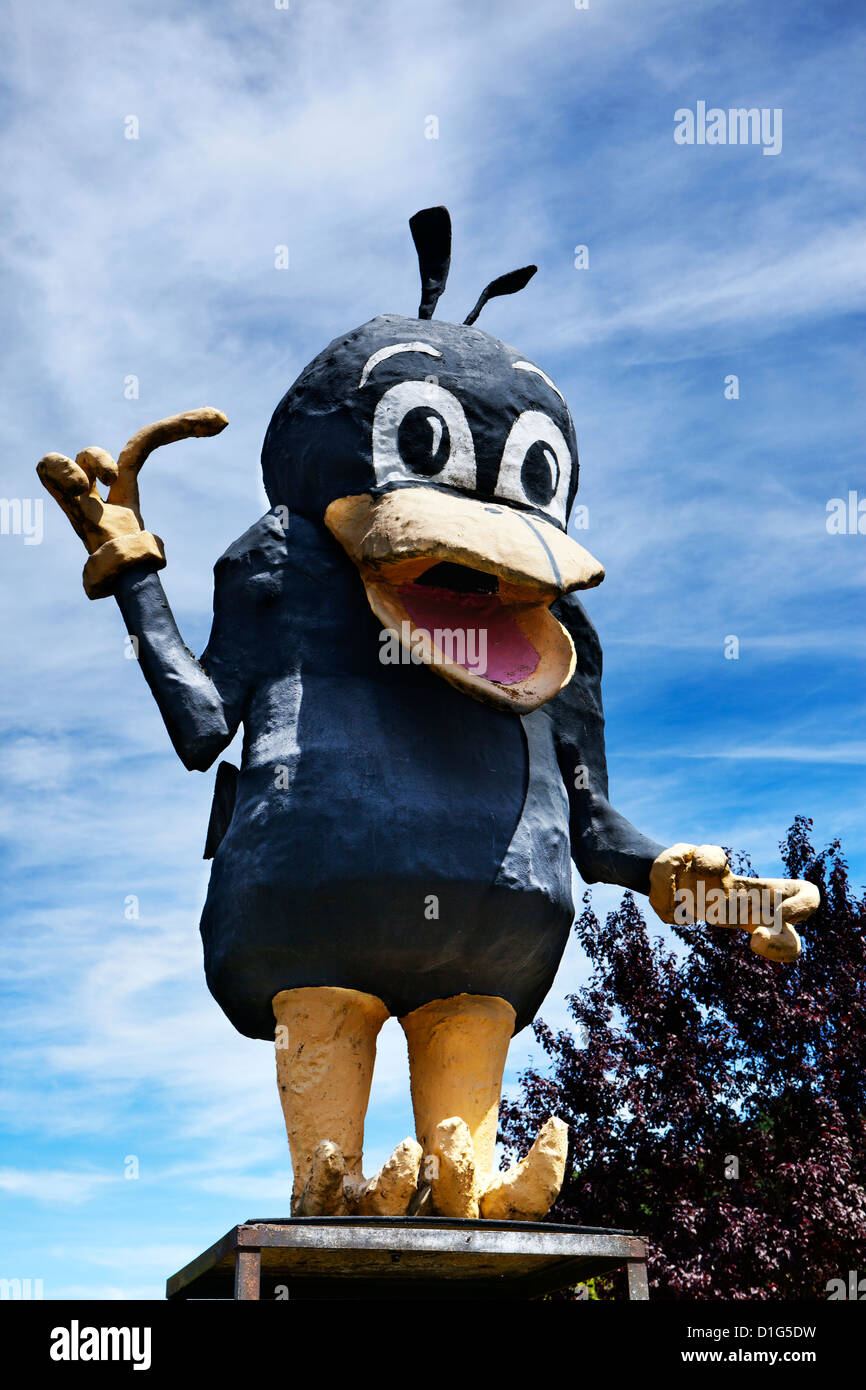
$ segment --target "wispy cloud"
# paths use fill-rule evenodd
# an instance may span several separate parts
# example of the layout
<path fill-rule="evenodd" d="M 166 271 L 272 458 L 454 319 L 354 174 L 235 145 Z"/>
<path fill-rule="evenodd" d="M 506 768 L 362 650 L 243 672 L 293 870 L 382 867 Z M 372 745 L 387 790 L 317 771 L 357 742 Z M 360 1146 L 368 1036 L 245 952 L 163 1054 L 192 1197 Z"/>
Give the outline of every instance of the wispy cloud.
<path fill-rule="evenodd" d="M 654 750 L 660 758 L 712 759 L 796 762 L 809 764 L 826 763 L 835 763 L 861 765 L 866 763 L 866 742 L 853 742 L 849 744 L 834 747 L 798 746 L 739 746 L 728 749 L 689 750 L 683 749 L 666 749 Z"/>
<path fill-rule="evenodd" d="M 257 459 L 270 411 L 302 367 L 330 338 L 381 311 L 414 312 L 418 276 L 405 222 L 415 208 L 446 201 L 455 219 L 454 261 L 442 315 L 461 320 L 487 279 L 533 259 L 541 270 L 526 293 L 488 306 L 485 325 L 545 365 L 575 414 L 591 528 L 580 536 L 608 567 L 606 583 L 586 599 L 605 644 L 609 755 L 617 804 L 656 837 L 712 839 L 753 850 L 758 870 L 775 871 L 778 841 L 795 810 L 814 815 L 819 839 L 844 831 L 861 844 L 863 537 L 827 535 L 825 502 L 863 484 L 859 321 L 864 305 L 863 172 L 856 127 L 864 43 L 854 18 L 773 0 L 757 9 L 746 0 L 626 0 L 581 12 L 561 3 L 506 0 L 493 13 L 446 0 L 433 12 L 386 0 L 351 7 L 325 0 L 281 11 L 246 0 L 210 7 L 11 4 L 5 57 L 4 230 L 4 496 L 35 497 L 37 458 L 95 443 L 116 451 L 142 423 L 207 402 L 229 413 L 226 434 L 155 453 L 141 478 L 145 521 L 167 541 L 166 588 L 188 645 L 201 651 L 209 631 L 213 560 L 265 507 Z M 0 806 L 6 893 L 2 962 L 6 1232 L 48 1277 L 49 1296 L 161 1296 L 162 1278 L 256 1206 L 288 1209 L 288 1159 L 269 1046 L 236 1036 L 206 991 L 196 926 L 208 874 L 201 855 L 212 784 L 177 764 L 111 602 L 87 603 L 80 586 L 81 545 L 47 496 L 43 544 L 0 535 L 5 795 Z M 675 147 L 673 111 L 696 100 L 785 108 L 783 154 Z M 368 1128 L 369 1167 L 411 1130 L 405 1043 L 394 1020 L 383 1031 Z M 543 1015 L 566 1027 L 565 995 L 586 977 L 587 964 L 572 939 Z M 509 1052 L 508 1084 L 538 1049 L 525 1031 Z M 290 269 L 274 269 L 275 245 L 289 246 Z M 123 1180 L 128 1154 L 140 1159 L 140 1179 Z M 589 269 L 574 268 L 575 245 L 589 246 Z M 738 660 L 724 658 L 726 635 L 740 637 Z M 602 911 L 620 896 L 605 887 L 594 894 Z M 428 115 L 439 116 L 439 140 L 424 138 Z M 723 395 L 728 374 L 739 377 L 739 399 Z M 137 117 L 139 139 L 125 139 L 126 117 Z"/>
<path fill-rule="evenodd" d="M 88 1202 L 102 1191 L 107 1183 L 116 1180 L 103 1173 L 82 1171 L 44 1170 L 27 1170 L 4 1168 L 0 1170 L 0 1190 L 20 1199 L 29 1199 L 62 1207 Z"/>

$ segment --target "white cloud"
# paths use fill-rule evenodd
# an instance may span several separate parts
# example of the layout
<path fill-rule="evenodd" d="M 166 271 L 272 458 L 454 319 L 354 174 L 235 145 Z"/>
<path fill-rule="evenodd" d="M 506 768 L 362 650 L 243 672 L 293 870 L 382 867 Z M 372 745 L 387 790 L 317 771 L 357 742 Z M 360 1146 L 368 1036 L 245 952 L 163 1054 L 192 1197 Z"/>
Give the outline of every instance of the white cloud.
<path fill-rule="evenodd" d="M 492 16 L 449 0 L 432 11 L 384 0 L 353 7 L 318 0 L 285 13 L 245 0 L 212 7 L 16 4 L 5 65 L 15 111 L 6 131 L 7 331 L 4 496 L 34 496 L 39 455 L 97 442 L 116 452 L 139 425 L 173 411 L 211 402 L 232 421 L 220 439 L 176 444 L 149 459 L 141 481 L 145 520 L 167 540 L 166 588 L 187 642 L 200 651 L 208 632 L 214 558 L 264 509 L 257 458 L 269 414 L 292 378 L 333 335 L 382 311 L 414 312 L 418 277 L 405 221 L 416 208 L 444 200 L 453 210 L 456 245 L 444 316 L 462 318 L 487 278 L 533 259 L 542 269 L 527 292 L 485 310 L 485 323 L 546 365 L 574 408 L 592 522 L 585 541 L 609 569 L 604 588 L 587 599 L 602 632 L 609 671 L 610 749 L 619 803 L 652 833 L 693 833 L 754 849 L 756 866 L 768 872 L 789 812 L 819 800 L 827 826 L 859 824 L 830 787 L 804 789 L 801 806 L 767 780 L 722 788 L 705 761 L 820 763 L 836 774 L 863 761 L 853 700 L 829 736 L 821 672 L 863 643 L 853 606 L 863 585 L 858 538 L 827 539 L 823 506 L 859 468 L 861 433 L 850 423 L 854 352 L 840 324 L 863 300 L 862 226 L 854 219 L 863 168 L 847 157 L 844 93 L 858 55 L 845 43 L 781 64 L 752 44 L 742 5 L 626 1 L 581 13 L 566 4 L 507 2 Z M 200 859 L 213 779 L 187 775 L 174 758 L 112 604 L 83 598 L 80 542 L 47 496 L 43 545 L 0 536 L 6 796 L 0 817 L 8 864 L 4 958 L 5 1128 L 27 1160 L 5 1169 L 5 1192 L 28 1214 L 60 1200 L 97 1214 L 95 1244 L 117 1281 L 88 1284 L 68 1250 L 51 1296 L 161 1296 L 161 1278 L 144 1284 L 111 1236 L 124 1153 L 139 1152 L 144 1176 L 122 1217 L 125 1230 L 153 1231 L 148 1192 L 200 1205 L 191 1250 L 142 1244 L 141 1270 L 167 1274 L 234 1221 L 241 1200 L 287 1211 L 288 1163 L 269 1046 L 237 1036 L 205 990 L 197 928 L 207 869 Z M 672 113 L 685 87 L 756 92 L 780 82 L 787 124 L 782 158 L 744 162 L 757 151 L 729 151 L 713 163 L 672 145 Z M 383 1160 L 411 1125 L 404 1040 L 393 1020 L 383 1031 L 368 1128 L 368 1172 Z M 797 664 L 797 684 L 716 731 L 748 681 Z M 554 1027 L 569 1026 L 564 997 L 587 976 L 575 938 L 541 1013 Z M 743 636 L 742 668 L 694 669 L 732 630 Z M 699 684 L 680 738 L 654 726 L 672 698 Z M 721 377 L 744 361 L 743 418 L 722 414 Z M 539 1049 L 526 1029 L 509 1050 L 509 1082 Z M 590 242 L 591 271 L 572 269 L 572 245 Z M 290 271 L 273 270 L 274 245 L 290 245 Z M 423 139 L 428 113 L 440 115 L 440 141 Z M 140 117 L 140 140 L 123 139 L 126 115 Z M 140 399 L 123 398 L 126 375 L 139 376 Z M 127 895 L 139 896 L 141 919 L 123 918 Z M 600 888 L 599 911 L 616 903 L 619 890 Z M 709 21 L 724 23 L 725 43 L 711 44 Z"/>
<path fill-rule="evenodd" d="M 31 1199 L 38 1202 L 64 1206 L 86 1203 L 100 1194 L 108 1184 L 118 1180 L 103 1173 L 71 1170 L 25 1170 L 3 1167 L 0 1171 L 0 1190 L 9 1193 L 17 1199 Z"/>

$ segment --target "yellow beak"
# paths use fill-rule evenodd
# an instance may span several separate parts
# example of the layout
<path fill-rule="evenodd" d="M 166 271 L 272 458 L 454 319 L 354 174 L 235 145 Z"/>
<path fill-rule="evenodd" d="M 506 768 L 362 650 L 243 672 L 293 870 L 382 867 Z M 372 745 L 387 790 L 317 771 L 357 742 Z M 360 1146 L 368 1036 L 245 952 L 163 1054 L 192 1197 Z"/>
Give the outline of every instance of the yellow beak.
<path fill-rule="evenodd" d="M 549 610 L 550 604 L 566 593 L 600 584 L 605 570 L 584 548 L 552 524 L 509 506 L 421 485 L 399 488 L 376 497 L 368 493 L 337 499 L 328 506 L 324 521 L 359 569 L 371 608 L 386 628 L 451 684 L 482 701 L 521 715 L 539 707 L 565 686 L 573 675 L 575 656 L 570 636 Z"/>

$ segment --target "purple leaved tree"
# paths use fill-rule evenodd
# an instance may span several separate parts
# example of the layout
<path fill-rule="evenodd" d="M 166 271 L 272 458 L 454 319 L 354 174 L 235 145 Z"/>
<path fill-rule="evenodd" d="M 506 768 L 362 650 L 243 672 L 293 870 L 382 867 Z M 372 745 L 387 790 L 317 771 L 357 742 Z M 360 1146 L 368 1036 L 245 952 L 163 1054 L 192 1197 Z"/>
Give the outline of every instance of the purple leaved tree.
<path fill-rule="evenodd" d="M 522 1073 L 520 1100 L 502 1103 L 500 1136 L 510 1157 L 523 1155 L 544 1119 L 555 1113 L 571 1125 L 570 1173 L 549 1220 L 632 1229 L 649 1237 L 651 1297 L 670 1299 L 826 1299 L 828 1280 L 866 1275 L 866 897 L 855 898 L 839 841 L 817 855 L 810 842 L 811 821 L 797 817 L 781 847 L 789 876 L 811 880 L 821 890 L 822 906 L 803 931 L 804 951 L 795 965 L 777 965 L 752 954 L 746 933 L 701 925 L 671 928 L 688 949 L 683 955 L 650 940 L 645 922 L 630 892 L 602 926 L 592 910 L 589 893 L 575 929 L 594 968 L 590 983 L 567 1001 L 578 1032 L 554 1032 L 541 1020 L 533 1026 L 548 1063 Z M 596 1297 L 620 1292 L 616 1277 L 594 1284 Z M 736 872 L 751 872 L 740 855 Z"/>

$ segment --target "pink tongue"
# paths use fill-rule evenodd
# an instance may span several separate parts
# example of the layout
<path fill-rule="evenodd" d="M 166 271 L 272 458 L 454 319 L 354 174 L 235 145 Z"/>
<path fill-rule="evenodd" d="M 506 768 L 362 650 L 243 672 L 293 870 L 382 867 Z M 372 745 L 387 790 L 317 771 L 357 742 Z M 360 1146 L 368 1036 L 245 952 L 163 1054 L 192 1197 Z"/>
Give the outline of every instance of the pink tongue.
<path fill-rule="evenodd" d="M 532 674 L 540 662 L 537 651 L 497 596 L 471 593 L 464 594 L 449 589 L 405 584 L 398 591 L 414 626 L 427 632 L 450 659 L 462 662 L 469 670 L 499 684 L 508 685 L 517 683 Z M 436 629 L 463 635 L 463 643 L 453 638 L 436 641 Z"/>

